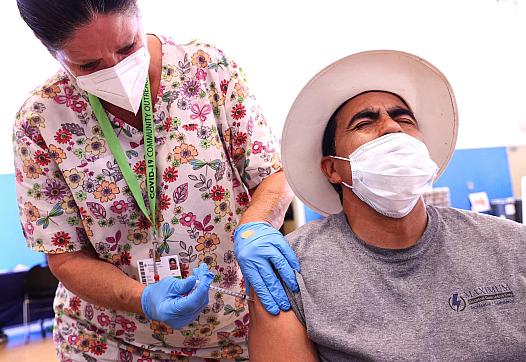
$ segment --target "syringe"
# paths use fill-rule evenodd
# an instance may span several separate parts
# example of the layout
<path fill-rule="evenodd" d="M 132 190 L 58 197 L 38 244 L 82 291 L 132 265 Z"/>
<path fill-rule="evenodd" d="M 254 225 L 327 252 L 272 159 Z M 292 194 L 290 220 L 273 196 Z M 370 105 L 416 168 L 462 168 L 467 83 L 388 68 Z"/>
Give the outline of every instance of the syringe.
<path fill-rule="evenodd" d="M 249 296 L 243 293 L 234 292 L 227 289 L 212 285 L 211 284 L 210 289 L 226 294 L 236 297 L 241 298 L 248 301 L 253 301 L 253 299 Z M 200 280 L 196 280 L 196 284 L 200 284 Z"/>

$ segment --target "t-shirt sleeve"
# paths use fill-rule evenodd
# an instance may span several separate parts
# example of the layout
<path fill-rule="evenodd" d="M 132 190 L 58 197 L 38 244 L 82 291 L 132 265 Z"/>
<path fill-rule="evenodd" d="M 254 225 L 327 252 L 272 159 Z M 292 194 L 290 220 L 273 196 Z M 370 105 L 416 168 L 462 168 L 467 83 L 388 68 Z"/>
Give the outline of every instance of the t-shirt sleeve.
<path fill-rule="evenodd" d="M 19 112 L 13 130 L 13 142 L 17 200 L 19 208 L 20 219 L 28 247 L 36 251 L 55 254 L 59 253 L 80 251 L 88 241 L 86 233 L 82 225 L 80 214 L 71 190 L 65 182 L 63 174 L 58 165 L 65 156 L 65 152 L 56 145 L 46 143 L 40 131 L 40 127 L 45 127 L 42 120 L 53 115 L 45 113 L 45 104 L 39 103 L 39 108 L 27 103 Z"/>
<path fill-rule="evenodd" d="M 278 142 L 264 116 L 254 95 L 248 87 L 244 73 L 235 62 L 224 57 L 224 62 L 228 65 L 226 71 L 230 74 L 230 78 L 225 97 L 225 114 L 228 127 L 223 136 L 228 149 L 231 161 L 237 170 L 248 189 L 253 189 L 265 178 L 281 169 L 281 159 Z"/>
<path fill-rule="evenodd" d="M 306 326 L 305 316 L 303 306 L 301 295 L 301 291 L 304 286 L 303 278 L 302 278 L 301 274 L 295 271 L 296 278 L 298 283 L 300 287 L 300 293 L 293 293 L 286 285 L 283 281 L 281 281 L 290 302 L 292 308 L 296 315 L 298 319 L 302 324 L 302 325 Z"/>

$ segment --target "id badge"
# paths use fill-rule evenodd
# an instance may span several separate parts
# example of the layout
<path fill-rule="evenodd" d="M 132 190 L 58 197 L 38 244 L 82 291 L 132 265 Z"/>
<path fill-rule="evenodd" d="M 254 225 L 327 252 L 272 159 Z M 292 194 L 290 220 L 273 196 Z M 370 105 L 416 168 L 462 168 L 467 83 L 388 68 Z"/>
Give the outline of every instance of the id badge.
<path fill-rule="evenodd" d="M 179 259 L 177 255 L 162 256 L 157 263 L 157 271 L 159 275 L 160 279 L 170 276 L 178 278 L 182 278 Z M 155 284 L 154 273 L 153 259 L 142 259 L 137 261 L 139 277 L 140 282 L 145 285 Z"/>

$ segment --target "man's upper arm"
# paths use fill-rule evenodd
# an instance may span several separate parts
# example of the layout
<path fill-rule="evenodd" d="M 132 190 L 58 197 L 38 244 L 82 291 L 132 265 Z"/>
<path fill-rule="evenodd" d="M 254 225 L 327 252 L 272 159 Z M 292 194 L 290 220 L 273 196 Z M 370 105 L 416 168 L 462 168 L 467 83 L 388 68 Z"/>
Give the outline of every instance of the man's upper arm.
<path fill-rule="evenodd" d="M 250 357 L 251 361 L 303 361 L 307 362 L 314 361 L 318 361 L 318 355 L 315 347 L 308 337 L 306 329 L 300 322 L 292 310 L 281 312 L 275 316 L 267 312 L 253 291 L 251 291 L 251 297 L 254 298 L 254 302 L 249 302 L 250 314 L 251 319 L 250 324 L 248 344 Z"/>

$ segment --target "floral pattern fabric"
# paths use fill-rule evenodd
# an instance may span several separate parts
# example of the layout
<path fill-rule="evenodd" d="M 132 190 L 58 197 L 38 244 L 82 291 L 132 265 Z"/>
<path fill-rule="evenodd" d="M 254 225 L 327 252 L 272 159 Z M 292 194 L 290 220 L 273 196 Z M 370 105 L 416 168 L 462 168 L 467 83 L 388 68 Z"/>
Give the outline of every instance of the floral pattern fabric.
<path fill-rule="evenodd" d="M 184 276 L 201 263 L 206 263 L 216 274 L 213 284 L 237 292 L 244 292 L 244 282 L 233 253 L 233 230 L 250 200 L 248 190 L 255 188 L 265 178 L 281 168 L 278 146 L 238 66 L 219 50 L 209 45 L 196 43 L 178 45 L 168 38 L 161 37 L 163 53 L 161 85 L 154 103 L 155 139 L 157 151 L 158 193 L 157 216 L 158 250 L 161 255 L 179 255 Z M 51 254 L 79 251 L 91 244 L 100 259 L 112 263 L 130 277 L 139 280 L 137 260 L 151 257 L 152 239 L 151 225 L 140 211 L 119 169 L 87 100 L 87 96 L 66 73 L 60 72 L 48 82 L 36 90 L 17 114 L 14 130 L 14 142 L 17 194 L 21 219 L 28 246 L 35 250 Z M 61 356 L 82 355 L 88 360 L 132 360 L 154 358 L 172 359 L 191 357 L 226 359 L 247 357 L 246 340 L 249 318 L 246 302 L 224 294 L 211 292 L 209 305 L 196 321 L 180 330 L 174 330 L 161 323 L 147 320 L 138 315 L 112 310 L 88 303 L 60 284 L 55 301 L 56 320 L 55 340 Z M 139 181 L 147 205 L 145 189 L 145 165 L 142 132 L 110 114 L 110 120 L 131 166 Z"/>

